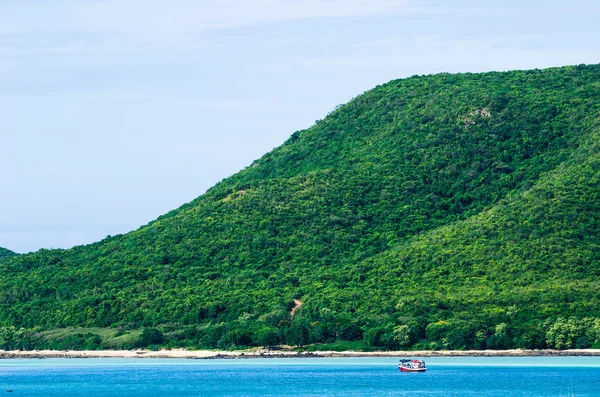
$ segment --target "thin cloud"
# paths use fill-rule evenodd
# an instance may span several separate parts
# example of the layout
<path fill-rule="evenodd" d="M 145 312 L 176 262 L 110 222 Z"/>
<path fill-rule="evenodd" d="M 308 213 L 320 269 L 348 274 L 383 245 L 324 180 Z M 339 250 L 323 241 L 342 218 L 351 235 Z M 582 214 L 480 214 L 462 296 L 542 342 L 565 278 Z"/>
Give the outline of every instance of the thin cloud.
<path fill-rule="evenodd" d="M 0 32 L 63 31 L 102 32 L 143 35 L 151 34 L 164 35 L 177 35 L 214 29 L 241 27 L 260 23 L 301 19 L 354 17 L 385 14 L 404 15 L 436 12 L 439 8 L 432 6 L 424 6 L 413 0 L 285 0 L 257 0 L 250 2 L 242 0 L 198 1 L 184 0 L 176 0 L 167 2 L 154 0 L 108 0 L 106 1 L 67 1 L 53 4 L 11 3 L 0 6 Z"/>
<path fill-rule="evenodd" d="M 27 1 L 0 4 L 0 47 L 4 58 L 25 56 L 31 54 L 47 55 L 76 54 L 94 51 L 107 52 L 133 52 L 164 48 L 172 50 L 194 48 L 206 45 L 199 35 L 210 30 L 239 28 L 282 21 L 375 16 L 384 14 L 396 16 L 444 12 L 442 8 L 411 0 L 258 0 L 250 2 L 243 0 L 213 0 L 209 1 L 175 0 L 169 2 L 154 0 L 99 0 L 95 1 L 68 0 L 46 3 Z"/>

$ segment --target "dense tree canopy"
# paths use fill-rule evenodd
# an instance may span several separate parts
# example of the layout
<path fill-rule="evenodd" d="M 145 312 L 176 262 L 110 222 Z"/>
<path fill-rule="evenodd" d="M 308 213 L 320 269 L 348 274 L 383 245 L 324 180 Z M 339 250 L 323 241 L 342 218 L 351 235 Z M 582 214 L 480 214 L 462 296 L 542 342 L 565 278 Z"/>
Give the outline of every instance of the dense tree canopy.
<path fill-rule="evenodd" d="M 0 248 L 0 258 L 15 256 L 17 254 L 5 248 L 1 247 Z"/>
<path fill-rule="evenodd" d="M 600 343 L 600 190 L 600 66 L 581 66 L 540 70 L 474 74 L 443 74 L 396 80 L 373 89 L 333 111 L 309 129 L 294 133 L 285 143 L 234 176 L 224 180 L 197 199 L 128 234 L 110 237 L 97 243 L 65 250 L 45 250 L 0 261 L 0 346 L 75 348 L 155 345 L 227 348 L 231 346 L 355 342 L 362 348 L 432 348 L 587 347 Z M 292 316 L 293 299 L 304 303 Z"/>

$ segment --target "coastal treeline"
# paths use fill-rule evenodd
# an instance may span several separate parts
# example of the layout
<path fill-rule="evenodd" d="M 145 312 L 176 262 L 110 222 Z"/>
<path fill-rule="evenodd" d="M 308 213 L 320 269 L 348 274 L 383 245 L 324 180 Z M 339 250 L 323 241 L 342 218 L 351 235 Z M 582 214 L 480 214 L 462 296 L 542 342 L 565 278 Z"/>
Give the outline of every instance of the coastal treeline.
<path fill-rule="evenodd" d="M 307 130 L 296 132 L 282 145 L 237 174 L 226 179 L 195 200 L 130 233 L 67 250 L 46 250 L 0 259 L 0 328 L 12 348 L 124 348 L 150 346 L 213 348 L 279 345 L 307 346 L 315 344 L 366 349 L 558 348 L 598 346 L 600 251 L 600 66 L 581 66 L 500 73 L 419 75 L 383 84 L 338 108 Z M 291 316 L 295 298 L 304 304 Z"/>
<path fill-rule="evenodd" d="M 510 349 L 514 348 L 533 349 L 575 349 L 600 348 L 600 318 L 564 318 L 560 317 L 553 321 L 549 320 L 530 324 L 525 330 L 513 328 L 504 322 L 487 328 L 478 323 L 440 321 L 426 326 L 416 321 L 401 325 L 389 324 L 364 329 L 352 322 L 325 325 L 305 320 L 290 321 L 282 320 L 278 325 L 269 325 L 261 321 L 249 321 L 215 325 L 175 327 L 171 325 L 135 330 L 80 329 L 74 328 L 47 332 L 11 327 L 0 327 L 0 350 L 87 350 L 148 348 L 155 349 L 185 348 L 194 349 L 239 349 L 257 346 L 267 348 L 286 346 L 322 350 L 421 350 Z"/>

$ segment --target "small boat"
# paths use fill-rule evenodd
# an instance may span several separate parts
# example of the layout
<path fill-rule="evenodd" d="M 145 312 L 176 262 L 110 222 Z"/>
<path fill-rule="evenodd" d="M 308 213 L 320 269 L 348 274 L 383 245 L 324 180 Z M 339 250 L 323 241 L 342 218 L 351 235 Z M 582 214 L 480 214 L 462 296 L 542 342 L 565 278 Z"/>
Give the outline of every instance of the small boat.
<path fill-rule="evenodd" d="M 424 360 L 417 360 L 411 359 L 413 360 L 400 360 L 398 366 L 401 372 L 425 372 L 426 370 L 426 365 Z"/>

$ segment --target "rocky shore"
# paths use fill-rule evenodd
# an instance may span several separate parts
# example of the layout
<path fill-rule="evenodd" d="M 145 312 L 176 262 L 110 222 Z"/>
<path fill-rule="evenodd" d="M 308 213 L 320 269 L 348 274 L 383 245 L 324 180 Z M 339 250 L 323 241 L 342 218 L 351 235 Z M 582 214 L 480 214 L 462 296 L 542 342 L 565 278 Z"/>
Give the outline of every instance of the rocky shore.
<path fill-rule="evenodd" d="M 309 358 L 332 357 L 336 358 L 345 357 L 521 357 L 544 356 L 600 356 L 600 349 L 543 350 L 523 350 L 519 349 L 507 350 L 481 350 L 459 351 L 388 351 L 366 352 L 349 351 L 337 352 L 333 351 L 303 352 L 261 349 L 250 351 L 168 350 L 151 351 L 147 350 L 114 350 L 84 351 L 56 351 L 48 350 L 26 351 L 0 351 L 0 359 L 37 358 L 41 359 L 48 358 L 120 358 L 167 359 L 171 358 L 178 359 L 241 359 L 264 358 Z"/>

